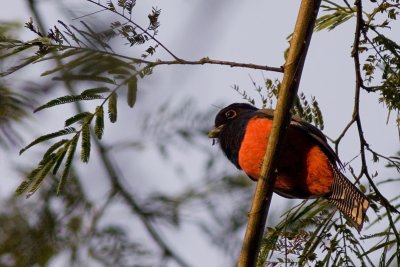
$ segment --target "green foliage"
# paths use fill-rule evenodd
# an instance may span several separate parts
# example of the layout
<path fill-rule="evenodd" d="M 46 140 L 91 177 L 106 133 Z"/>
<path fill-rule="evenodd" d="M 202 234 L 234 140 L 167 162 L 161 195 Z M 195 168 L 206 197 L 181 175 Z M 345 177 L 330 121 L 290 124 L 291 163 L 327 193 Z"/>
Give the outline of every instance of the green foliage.
<path fill-rule="evenodd" d="M 82 95 L 95 95 L 105 93 L 107 93 L 111 91 L 109 88 L 105 87 L 99 87 L 97 88 L 92 88 L 84 90 L 81 94 Z"/>
<path fill-rule="evenodd" d="M 400 45 L 394 40 L 389 38 L 388 35 L 383 34 L 386 29 L 390 28 L 390 24 L 395 21 L 400 13 L 400 9 L 398 1 L 384 1 L 370 10 L 364 9 L 363 14 L 364 16 L 361 27 L 361 36 L 359 51 L 352 51 L 355 53 L 363 54 L 366 60 L 362 65 L 362 69 L 364 73 L 362 88 L 369 92 L 378 92 L 381 96 L 378 101 L 385 103 L 389 110 L 400 110 Z M 315 28 L 317 31 L 325 29 L 331 30 L 335 28 L 350 19 L 356 17 L 357 7 L 343 6 L 333 2 L 325 0 L 326 5 L 322 5 L 323 12 L 327 14 L 318 18 Z M 378 85 L 375 81 L 380 73 L 381 78 Z"/>
<path fill-rule="evenodd" d="M 316 97 L 311 96 L 311 106 L 307 100 L 305 95 L 301 92 L 298 97 L 296 97 L 294 105 L 294 114 L 298 115 L 300 117 L 310 123 L 312 123 L 316 126 L 322 130 L 323 130 L 324 126 L 324 123 L 321 110 L 320 109 L 318 103 L 315 98 Z"/>
<path fill-rule="evenodd" d="M 112 123 L 115 123 L 117 119 L 117 99 L 118 97 L 116 93 L 112 93 L 110 96 L 108 103 L 108 110 L 109 118 Z"/>
<path fill-rule="evenodd" d="M 102 138 L 104 131 L 104 110 L 102 106 L 98 106 L 96 109 L 96 113 L 95 126 L 94 131 L 97 138 L 100 139 Z"/>
<path fill-rule="evenodd" d="M 340 6 L 339 4 L 333 3 L 335 2 L 325 0 L 326 5 L 321 5 L 321 9 L 328 14 L 321 16 L 316 20 L 315 27 L 315 31 L 320 31 L 325 29 L 329 30 L 333 30 L 334 29 L 338 26 L 344 23 L 355 16 L 355 10 L 352 9 L 348 7 Z"/>
<path fill-rule="evenodd" d="M 324 123 L 323 119 L 322 112 L 315 97 L 311 96 L 311 103 L 306 99 L 308 98 L 301 91 L 297 97 L 296 97 L 292 113 L 300 117 L 306 121 L 313 124 L 322 130 L 324 127 Z M 253 80 L 252 82 L 255 89 L 260 99 L 262 104 L 262 108 L 274 108 L 274 103 L 276 103 L 278 97 L 280 86 L 280 81 L 278 80 L 265 79 L 264 83 L 264 87 L 257 85 Z M 238 85 L 234 85 L 233 88 L 236 91 L 247 101 L 251 104 L 255 106 L 255 99 L 248 95 L 245 90 L 241 91 Z"/>
<path fill-rule="evenodd" d="M 33 141 L 22 149 L 20 150 L 20 154 L 21 154 L 27 150 L 29 148 L 37 144 L 54 138 L 66 135 L 73 133 L 77 133 L 76 132 L 75 128 L 71 127 L 67 127 L 67 128 L 48 134 L 41 136 Z"/>
<path fill-rule="evenodd" d="M 50 101 L 43 105 L 35 109 L 34 112 L 37 112 L 41 110 L 59 105 L 73 102 L 87 100 L 102 99 L 104 98 L 100 95 L 69 95 L 61 97 L 60 97 Z"/>
<path fill-rule="evenodd" d="M 81 144 L 82 144 L 81 154 L 81 158 L 82 162 L 86 163 L 89 161 L 91 145 L 90 138 L 90 128 L 89 124 L 85 124 L 82 128 L 82 132 L 81 137 L 82 135 L 82 140 Z"/>
<path fill-rule="evenodd" d="M 254 98 L 250 97 L 246 92 L 245 90 L 241 91 L 238 85 L 233 85 L 233 87 L 232 88 L 241 95 L 243 99 L 250 103 L 250 104 L 255 105 L 255 101 Z"/>
<path fill-rule="evenodd" d="M 127 89 L 127 102 L 130 107 L 135 106 L 138 87 L 138 77 L 142 78 L 151 74 L 154 66 L 153 64 L 144 64 L 142 60 L 124 56 L 114 53 L 108 43 L 109 39 L 119 36 L 129 41 L 130 46 L 143 44 L 155 40 L 155 36 L 160 25 L 159 20 L 160 10 L 154 7 L 148 16 L 149 26 L 144 29 L 130 19 L 135 2 L 126 0 L 114 5 L 112 1 L 108 1 L 107 5 L 110 10 L 117 12 L 117 8 L 122 8 L 122 12 L 128 11 L 129 18 L 122 13 L 122 17 L 129 23 L 113 22 L 110 29 L 99 31 L 84 21 L 80 21 L 80 27 L 73 25 L 68 25 L 61 21 L 45 34 L 30 20 L 24 26 L 39 37 L 29 42 L 24 42 L 4 36 L 0 40 L 0 51 L 9 51 L 0 55 L 2 59 L 6 59 L 18 56 L 25 57 L 23 61 L 1 73 L 2 76 L 6 76 L 33 63 L 55 61 L 55 67 L 42 73 L 42 77 L 52 75 L 54 81 L 59 81 L 70 84 L 94 84 L 94 86 L 84 90 L 79 94 L 70 94 L 53 99 L 35 109 L 34 112 L 64 104 L 86 101 L 100 101 L 95 111 L 86 111 L 74 115 L 65 121 L 65 129 L 39 137 L 23 148 L 19 153 L 22 153 L 36 144 L 69 134 L 76 133 L 72 139 L 64 139 L 51 145 L 40 163 L 35 170 L 19 188 L 17 192 L 22 193 L 31 188 L 30 194 L 35 192 L 51 168 L 55 175 L 65 160 L 65 164 L 58 188 L 58 193 L 61 191 L 67 176 L 79 136 L 82 136 L 81 157 L 82 162 L 88 162 L 90 155 L 90 128 L 94 120 L 94 133 L 97 139 L 101 139 L 104 132 L 104 104 L 108 105 L 109 120 L 114 123 L 117 119 L 117 91 L 123 88 Z M 150 45 L 142 56 L 144 58 L 154 54 L 157 45 Z M 36 50 L 35 55 L 26 57 L 22 53 L 30 53 Z M 80 129 L 69 127 L 76 123 L 80 123 Z M 102 6 L 100 2 L 95 3 Z"/>
<path fill-rule="evenodd" d="M 80 121 L 83 123 L 88 120 L 90 120 L 93 116 L 93 114 L 89 112 L 81 112 L 83 113 L 79 113 L 70 118 L 65 121 L 65 127 L 67 127 L 77 122 L 81 122 Z"/>
<path fill-rule="evenodd" d="M 364 250 L 364 243 L 343 223 L 343 219 L 334 217 L 336 210 L 332 208 L 327 200 L 319 199 L 307 205 L 303 203 L 289 211 L 284 215 L 280 223 L 272 228 L 268 228 L 264 237 L 260 254 L 258 261 L 257 266 L 268 266 L 285 262 L 297 266 L 340 266 L 344 265 L 357 266 L 367 266 L 371 264 L 371 260 Z"/>
<path fill-rule="evenodd" d="M 128 87 L 127 100 L 128 104 L 131 108 L 135 105 L 136 101 L 137 89 L 137 79 L 138 78 L 134 77 L 130 79 L 129 79 L 128 83 Z"/>
<path fill-rule="evenodd" d="M 71 168 L 72 162 L 75 152 L 80 134 L 78 132 L 69 142 L 68 148 L 68 152 L 64 167 L 57 189 L 57 195 L 58 195 L 62 192 L 64 187 L 65 187 L 66 180 L 68 176 L 69 172 Z"/>
<path fill-rule="evenodd" d="M 35 103 L 31 99 L 37 95 L 25 90 L 20 90 L 21 93 L 15 93 L 13 89 L 4 84 L 3 85 L 4 79 L 0 84 L 0 147 L 5 148 L 12 147 L 20 144 L 21 137 L 19 133 L 14 128 L 16 124 L 21 124 L 25 119 L 29 117 L 30 112 L 32 103 Z"/>

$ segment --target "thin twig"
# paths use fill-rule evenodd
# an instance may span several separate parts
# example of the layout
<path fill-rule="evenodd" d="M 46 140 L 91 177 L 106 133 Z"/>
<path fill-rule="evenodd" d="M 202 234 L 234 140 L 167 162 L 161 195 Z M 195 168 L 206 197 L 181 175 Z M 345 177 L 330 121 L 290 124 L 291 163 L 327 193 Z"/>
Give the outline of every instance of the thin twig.
<path fill-rule="evenodd" d="M 110 9 L 106 6 L 100 3 L 93 0 L 86 0 L 96 5 L 109 10 L 109 11 L 114 13 L 122 17 L 134 25 L 138 28 L 144 33 L 151 39 L 153 40 L 159 45 L 169 54 L 176 60 L 178 61 L 181 59 L 178 57 L 165 46 L 164 45 L 164 44 L 151 34 L 145 29 L 135 22 L 131 20 L 131 19 L 120 13 L 115 10 Z"/>

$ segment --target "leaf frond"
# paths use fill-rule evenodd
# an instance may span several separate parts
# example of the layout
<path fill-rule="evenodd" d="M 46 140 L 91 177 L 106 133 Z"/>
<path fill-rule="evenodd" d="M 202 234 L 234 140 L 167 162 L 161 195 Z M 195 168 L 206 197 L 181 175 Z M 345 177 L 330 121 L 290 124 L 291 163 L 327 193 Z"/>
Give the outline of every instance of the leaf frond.
<path fill-rule="evenodd" d="M 57 195 L 59 195 L 62 191 L 66 182 L 66 180 L 69 174 L 69 171 L 71 167 L 73 159 L 76 149 L 78 141 L 80 134 L 80 132 L 78 132 L 71 140 L 69 146 L 67 156 L 62 174 L 57 188 Z"/>
<path fill-rule="evenodd" d="M 19 154 L 21 155 L 22 153 L 31 147 L 37 144 L 51 139 L 69 134 L 74 133 L 76 132 L 75 128 L 71 127 L 69 127 L 59 131 L 44 135 L 36 139 L 32 142 L 22 149 L 21 149 Z"/>
<path fill-rule="evenodd" d="M 108 103 L 108 111 L 110 122 L 115 123 L 117 119 L 117 95 L 114 91 L 110 96 Z"/>
<path fill-rule="evenodd" d="M 77 122 L 81 121 L 83 122 L 91 116 L 93 116 L 93 114 L 89 112 L 83 112 L 78 114 L 77 114 L 70 118 L 65 121 L 65 127 L 69 126 Z"/>
<path fill-rule="evenodd" d="M 103 135 L 104 131 L 104 111 L 103 106 L 98 106 L 96 109 L 95 115 L 96 115 L 95 121 L 94 132 L 98 139 L 101 139 Z"/>
<path fill-rule="evenodd" d="M 90 156 L 91 145 L 90 134 L 90 126 L 89 124 L 85 124 L 82 126 L 82 130 L 81 135 L 82 135 L 81 150 L 81 158 L 82 162 L 87 163 L 88 163 Z"/>
<path fill-rule="evenodd" d="M 137 89 L 137 83 L 138 81 L 136 77 L 137 76 L 133 76 L 128 82 L 128 83 L 127 102 L 129 106 L 130 107 L 132 108 L 135 104 L 136 103 Z"/>
<path fill-rule="evenodd" d="M 67 95 L 52 100 L 41 106 L 35 109 L 34 112 L 35 113 L 41 110 L 59 105 L 73 102 L 87 100 L 103 99 L 104 97 L 101 95 Z"/>

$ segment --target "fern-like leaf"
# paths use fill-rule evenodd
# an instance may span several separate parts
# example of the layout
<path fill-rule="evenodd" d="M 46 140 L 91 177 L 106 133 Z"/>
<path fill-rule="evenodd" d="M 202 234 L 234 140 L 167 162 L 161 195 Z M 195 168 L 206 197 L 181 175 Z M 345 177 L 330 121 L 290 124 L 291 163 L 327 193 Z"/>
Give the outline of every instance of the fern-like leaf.
<path fill-rule="evenodd" d="M 95 121 L 94 132 L 98 139 L 101 139 L 103 135 L 104 131 L 104 111 L 103 106 L 99 106 L 96 108 L 96 112 L 95 114 L 96 116 Z"/>
<path fill-rule="evenodd" d="M 315 29 L 315 31 L 320 31 L 324 29 L 332 30 L 353 17 L 353 12 L 349 9 L 345 9 L 343 8 L 331 14 L 328 14 L 321 17 L 316 20 Z"/>
<path fill-rule="evenodd" d="M 77 114 L 70 118 L 65 121 L 65 127 L 72 125 L 74 123 L 81 121 L 83 121 L 94 114 L 90 113 L 91 112 L 83 112 L 78 114 Z"/>
<path fill-rule="evenodd" d="M 97 56 L 94 52 L 90 51 L 88 52 L 87 52 L 83 55 L 81 55 L 78 57 L 69 61 L 70 62 L 60 65 L 59 65 L 53 69 L 46 71 L 41 74 L 41 76 L 46 76 L 57 72 L 61 70 L 71 70 L 82 65 L 83 63 L 88 62 Z M 75 53 L 69 53 L 71 54 L 67 54 L 67 56 L 71 56 L 77 54 Z M 63 55 L 57 55 L 59 56 L 54 56 L 57 57 L 62 58 Z M 46 60 L 48 58 L 46 58 L 42 60 Z M 49 58 L 52 59 L 53 57 Z"/>
<path fill-rule="evenodd" d="M 110 92 L 111 90 L 109 88 L 105 87 L 95 87 L 97 88 L 92 88 L 84 90 L 84 91 L 80 94 L 84 96 L 89 95 L 94 95 Z"/>
<path fill-rule="evenodd" d="M 39 166 L 37 167 L 30 172 L 27 176 L 25 180 L 21 182 L 21 184 L 17 187 L 16 192 L 17 195 L 20 195 L 27 191 L 31 184 L 33 183 L 34 179 L 41 170 L 43 169 L 44 165 L 46 162 L 43 162 L 43 159 L 42 162 L 37 165 Z M 47 159 L 50 159 L 50 156 L 48 156 Z M 45 163 L 43 164 L 41 164 L 41 163 Z"/>
<path fill-rule="evenodd" d="M 32 185 L 35 181 L 35 185 L 37 183 L 38 179 L 40 179 L 44 173 L 43 179 L 47 174 L 52 166 L 54 165 L 56 157 L 56 153 L 52 153 L 44 157 L 43 157 L 36 168 L 29 173 L 24 181 L 20 184 L 16 190 L 16 194 L 20 195 L 24 193 L 29 190 L 31 191 L 33 187 Z M 26 196 L 29 197 L 30 195 Z"/>
<path fill-rule="evenodd" d="M 111 84 L 115 84 L 115 82 L 111 79 L 106 77 L 93 75 L 86 75 L 82 74 L 78 75 L 72 74 L 66 74 L 60 77 L 54 77 L 53 80 L 68 81 L 77 81 L 75 80 L 82 81 L 87 81 L 102 82 Z"/>
<path fill-rule="evenodd" d="M 90 138 L 90 125 L 88 124 L 84 124 L 82 128 L 82 141 L 81 146 L 82 144 L 81 151 L 81 160 L 85 163 L 89 162 L 91 145 Z"/>
<path fill-rule="evenodd" d="M 46 152 L 43 157 L 43 158 L 47 158 L 50 155 L 56 150 L 60 147 L 64 145 L 66 143 L 70 141 L 67 139 L 63 139 L 55 143 L 51 146 L 50 147 Z"/>
<path fill-rule="evenodd" d="M 113 92 L 110 97 L 108 103 L 108 110 L 109 118 L 112 123 L 115 123 L 117 119 L 117 94 L 114 92 Z"/>
<path fill-rule="evenodd" d="M 116 11 L 115 7 L 111 0 L 109 0 L 107 1 L 107 5 L 109 9 L 109 10 L 114 11 Z"/>
<path fill-rule="evenodd" d="M 71 49 L 67 49 L 65 52 L 54 55 L 48 56 L 39 60 L 35 61 L 38 62 L 40 62 L 48 60 L 52 60 L 56 59 L 59 60 L 67 58 L 71 56 L 77 55 L 81 53 L 85 53 L 85 55 L 81 55 L 79 56 L 80 60 L 81 58 L 85 60 L 85 56 L 89 54 L 94 54 L 94 53 L 90 51 L 86 51 L 82 49 L 73 48 Z"/>
<path fill-rule="evenodd" d="M 69 143 L 63 147 L 63 148 L 58 151 L 56 156 L 56 160 L 52 173 L 54 175 L 56 175 L 63 161 L 68 150 L 69 145 L 70 143 Z"/>
<path fill-rule="evenodd" d="M 22 63 L 19 64 L 10 68 L 4 72 L 0 72 L 0 77 L 4 77 L 13 73 L 19 70 L 32 63 L 33 63 L 42 57 L 44 56 L 42 55 L 35 55 L 30 57 L 29 57 L 25 59 Z"/>
<path fill-rule="evenodd" d="M 129 78 L 128 85 L 127 102 L 130 107 L 132 108 L 134 105 L 136 101 L 137 91 L 137 80 L 136 76 L 135 76 L 130 79 Z"/>
<path fill-rule="evenodd" d="M 73 102 L 87 100 L 103 99 L 104 97 L 100 95 L 69 95 L 61 97 L 52 100 L 41 106 L 35 109 L 34 112 L 37 112 L 41 110 L 59 105 Z"/>
<path fill-rule="evenodd" d="M 42 182 L 56 162 L 57 159 L 56 154 L 52 154 L 52 156 L 50 156 L 50 160 L 48 162 L 37 175 L 34 183 L 30 189 L 28 193 L 27 198 L 28 198 L 34 194 L 38 189 Z"/>
<path fill-rule="evenodd" d="M 19 154 L 21 155 L 22 153 L 31 147 L 35 145 L 44 141 L 50 140 L 50 139 L 73 133 L 77 132 L 76 131 L 75 128 L 71 127 L 69 127 L 59 131 L 44 135 L 38 138 L 32 142 L 22 149 L 21 149 Z"/>
<path fill-rule="evenodd" d="M 62 191 L 66 182 L 67 176 L 68 178 L 69 171 L 71 167 L 73 159 L 76 149 L 80 133 L 77 133 L 70 142 L 68 150 L 67 156 L 62 174 L 57 188 L 57 195 L 59 195 Z"/>

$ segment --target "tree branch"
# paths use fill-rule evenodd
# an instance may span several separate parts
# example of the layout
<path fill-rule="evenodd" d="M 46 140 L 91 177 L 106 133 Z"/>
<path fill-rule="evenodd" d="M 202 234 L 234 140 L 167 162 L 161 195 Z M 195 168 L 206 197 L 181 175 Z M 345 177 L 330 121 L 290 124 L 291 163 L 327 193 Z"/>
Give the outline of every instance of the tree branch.
<path fill-rule="evenodd" d="M 276 176 L 275 167 L 279 157 L 279 149 L 283 141 L 287 127 L 290 121 L 290 111 L 297 93 L 305 59 L 313 31 L 321 0 L 302 0 L 297 20 L 293 34 L 287 60 L 285 65 L 285 69 L 271 131 L 268 142 L 268 148 L 263 158 L 260 178 L 258 181 L 250 213 L 244 241 L 238 263 L 238 267 L 250 267 L 255 266 L 271 200 Z"/>
<path fill-rule="evenodd" d="M 80 47 L 78 46 L 66 45 L 46 44 L 47 47 L 51 47 L 61 49 L 77 49 L 85 51 L 99 53 L 116 57 L 132 61 L 137 63 L 141 63 L 148 64 L 152 66 L 165 65 L 216 65 L 229 66 L 233 68 L 237 67 L 262 70 L 283 73 L 284 71 L 284 67 L 273 67 L 265 65 L 261 65 L 249 63 L 244 63 L 231 61 L 219 60 L 211 59 L 207 57 L 202 58 L 198 60 L 187 60 L 183 59 L 175 60 L 160 60 L 160 59 L 153 61 L 140 58 L 131 57 L 116 53 L 107 51 L 102 51 L 88 47 Z M 16 45 L 13 47 L 22 47 L 27 45 L 25 44 L 32 44 L 28 42 L 20 45 Z M 38 62 L 50 59 L 47 57 L 42 59 L 38 60 Z M 53 59 L 53 56 L 49 57 Z M 37 41 L 34 42 L 37 43 Z"/>
<path fill-rule="evenodd" d="M 94 138 L 96 146 L 100 151 L 100 157 L 104 165 L 109 178 L 118 195 L 119 193 L 131 209 L 133 213 L 137 215 L 141 220 L 147 230 L 149 234 L 152 238 L 158 245 L 163 251 L 165 255 L 175 260 L 178 265 L 184 267 L 191 266 L 183 260 L 166 242 L 158 232 L 151 222 L 147 214 L 140 206 L 133 196 L 126 188 L 122 183 L 120 177 L 117 173 L 116 169 L 110 158 L 108 157 L 106 148 L 103 145 L 98 139 Z"/>
<path fill-rule="evenodd" d="M 353 117 L 356 123 L 359 136 L 360 144 L 361 163 L 362 165 L 360 174 L 358 178 L 359 180 L 364 174 L 367 179 L 371 187 L 372 187 L 379 198 L 381 203 L 387 211 L 388 218 L 389 220 L 389 224 L 392 229 L 396 239 L 397 243 L 397 249 L 399 249 L 400 240 L 400 236 L 392 219 L 391 212 L 398 212 L 396 208 L 387 200 L 379 190 L 372 179 L 369 173 L 368 168 L 366 161 L 366 155 L 365 151 L 369 148 L 369 146 L 364 136 L 361 120 L 359 113 L 360 99 L 360 93 L 362 86 L 363 82 L 361 74 L 361 69 L 360 64 L 359 53 L 360 37 L 364 29 L 365 23 L 362 16 L 362 0 L 355 0 L 355 6 L 357 7 L 356 26 L 355 35 L 352 54 L 354 60 L 354 64 L 356 77 L 354 106 Z M 398 255 L 396 260 L 400 261 L 400 256 Z"/>

